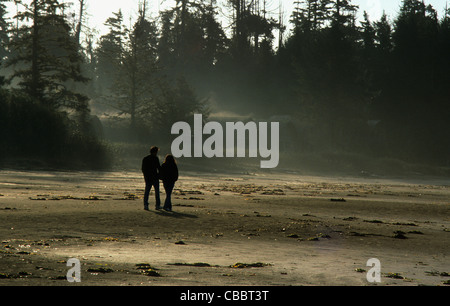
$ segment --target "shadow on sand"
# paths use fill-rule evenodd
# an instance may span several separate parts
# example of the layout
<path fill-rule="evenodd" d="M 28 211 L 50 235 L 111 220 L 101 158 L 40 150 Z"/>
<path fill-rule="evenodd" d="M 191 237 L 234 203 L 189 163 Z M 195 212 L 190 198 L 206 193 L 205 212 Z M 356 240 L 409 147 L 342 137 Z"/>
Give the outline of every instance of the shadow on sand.
<path fill-rule="evenodd" d="M 160 216 L 176 218 L 198 218 L 198 216 L 191 214 L 177 212 L 173 211 L 169 212 L 161 209 L 162 210 L 151 210 L 151 209 L 147 211 L 156 214 Z"/>

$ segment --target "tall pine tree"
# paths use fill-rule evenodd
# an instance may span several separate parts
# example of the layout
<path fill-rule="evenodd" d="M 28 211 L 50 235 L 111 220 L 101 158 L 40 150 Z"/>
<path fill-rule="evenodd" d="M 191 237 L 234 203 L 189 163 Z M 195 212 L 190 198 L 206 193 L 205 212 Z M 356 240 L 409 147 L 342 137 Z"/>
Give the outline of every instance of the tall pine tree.
<path fill-rule="evenodd" d="M 156 51 L 157 45 L 157 29 L 154 23 L 149 21 L 146 17 L 144 8 L 141 8 L 137 22 L 129 32 L 127 39 L 124 43 L 123 58 L 122 64 L 119 68 L 117 77 L 114 82 L 113 92 L 117 100 L 117 106 L 119 110 L 130 118 L 130 128 L 135 131 L 137 126 L 143 122 L 145 117 L 149 114 L 148 112 L 154 102 L 154 89 L 156 86 L 158 74 L 157 63 L 157 55 Z"/>
<path fill-rule="evenodd" d="M 71 90 L 71 83 L 76 82 L 86 82 L 87 80 L 81 73 L 80 67 L 82 60 L 63 12 L 64 5 L 55 0 L 36 0 L 25 6 L 25 10 L 16 16 L 20 21 L 31 20 L 31 24 L 23 24 L 18 30 L 18 34 L 10 44 L 13 55 L 7 64 L 15 68 L 12 79 L 19 78 L 19 84 L 31 98 L 43 104 L 48 108 L 55 110 L 68 109 L 86 113 L 88 110 L 87 97 Z"/>
<path fill-rule="evenodd" d="M 126 37 L 126 30 L 123 24 L 123 15 L 120 9 L 119 11 L 112 14 L 114 15 L 106 20 L 105 24 L 109 29 L 108 33 L 100 37 L 98 49 L 96 49 L 97 67 L 97 72 L 98 76 L 97 83 L 97 88 L 99 95 L 107 96 L 111 94 L 111 90 L 113 89 L 115 81 L 119 73 L 119 69 L 123 62 L 124 52 L 124 45 Z"/>

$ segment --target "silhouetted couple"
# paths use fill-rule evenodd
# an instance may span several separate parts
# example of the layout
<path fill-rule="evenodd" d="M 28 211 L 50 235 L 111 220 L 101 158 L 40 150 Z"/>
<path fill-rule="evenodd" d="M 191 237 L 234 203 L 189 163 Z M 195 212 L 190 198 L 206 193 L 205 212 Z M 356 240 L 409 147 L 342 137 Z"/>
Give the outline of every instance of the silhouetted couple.
<path fill-rule="evenodd" d="M 160 148 L 156 147 L 152 147 L 150 150 L 150 154 L 143 159 L 142 164 L 142 171 L 144 176 L 146 187 L 145 185 L 144 202 L 144 209 L 148 210 L 149 201 L 148 201 L 151 188 L 154 187 L 155 192 L 156 208 L 157 210 L 161 209 L 160 190 L 160 181 L 161 179 L 166 193 L 166 197 L 163 209 L 167 211 L 172 211 L 171 195 L 174 188 L 175 183 L 178 179 L 178 169 L 174 157 L 171 155 L 166 155 L 165 160 L 161 166 L 157 154 Z"/>

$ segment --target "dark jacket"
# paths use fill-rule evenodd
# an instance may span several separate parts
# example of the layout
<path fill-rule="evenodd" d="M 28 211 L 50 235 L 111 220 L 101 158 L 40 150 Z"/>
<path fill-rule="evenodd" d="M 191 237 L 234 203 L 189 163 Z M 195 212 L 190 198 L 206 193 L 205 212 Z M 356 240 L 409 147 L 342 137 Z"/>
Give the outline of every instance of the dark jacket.
<path fill-rule="evenodd" d="M 148 155 L 143 159 L 142 164 L 142 171 L 146 180 L 150 180 L 154 181 L 155 180 L 159 180 L 160 176 L 160 169 L 161 169 L 159 160 L 157 156 L 153 155 Z"/>
<path fill-rule="evenodd" d="M 177 181 L 178 179 L 178 168 L 176 164 L 174 163 L 163 163 L 161 167 L 161 179 L 162 179 L 164 183 L 173 183 Z"/>

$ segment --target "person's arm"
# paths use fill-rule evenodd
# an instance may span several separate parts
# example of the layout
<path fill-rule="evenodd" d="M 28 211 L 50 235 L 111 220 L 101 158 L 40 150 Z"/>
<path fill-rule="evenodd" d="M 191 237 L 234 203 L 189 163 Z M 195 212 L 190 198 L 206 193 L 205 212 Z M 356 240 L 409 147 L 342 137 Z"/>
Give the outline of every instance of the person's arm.
<path fill-rule="evenodd" d="M 158 158 L 156 160 L 156 171 L 159 179 L 162 179 L 162 171 L 163 173 L 162 166 L 160 164 L 160 162 Z"/>
<path fill-rule="evenodd" d="M 163 181 L 165 180 L 165 177 L 164 176 L 166 175 L 165 171 L 166 173 L 165 169 L 165 165 L 163 164 L 164 165 L 160 166 L 159 171 L 159 179 Z"/>
<path fill-rule="evenodd" d="M 141 169 L 142 173 L 146 174 L 145 173 L 146 165 L 146 161 L 145 157 L 142 161 Z"/>

